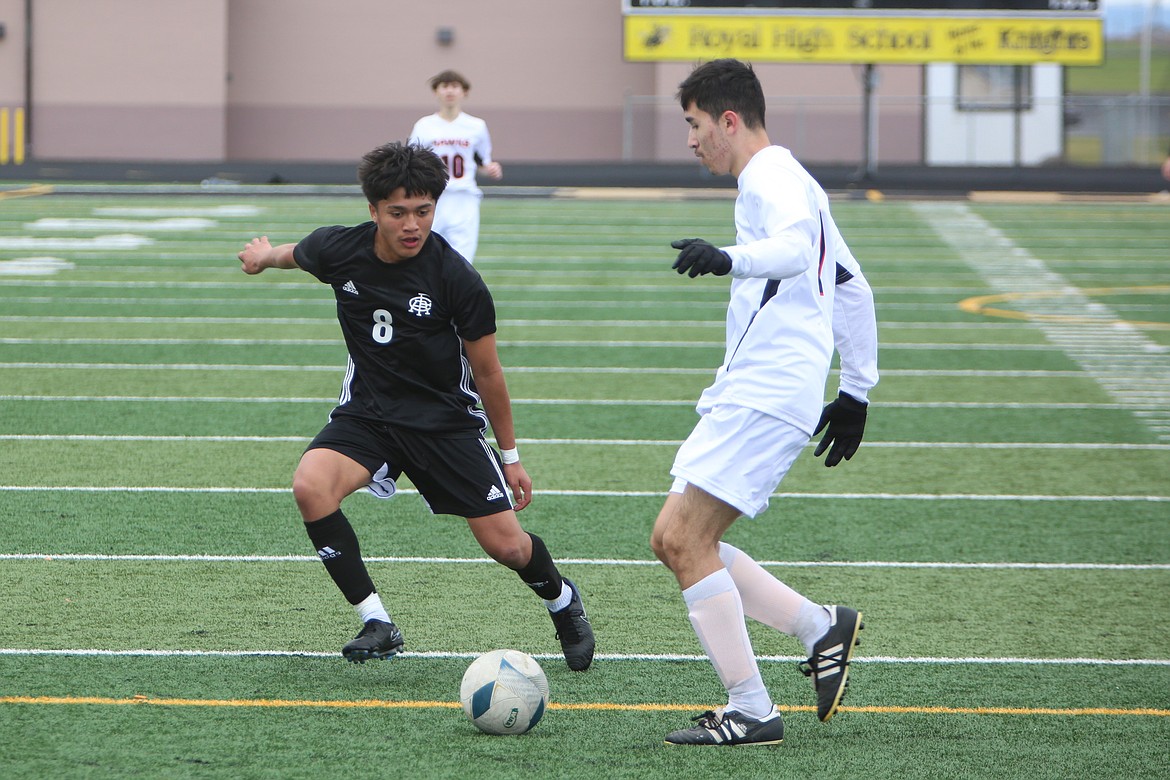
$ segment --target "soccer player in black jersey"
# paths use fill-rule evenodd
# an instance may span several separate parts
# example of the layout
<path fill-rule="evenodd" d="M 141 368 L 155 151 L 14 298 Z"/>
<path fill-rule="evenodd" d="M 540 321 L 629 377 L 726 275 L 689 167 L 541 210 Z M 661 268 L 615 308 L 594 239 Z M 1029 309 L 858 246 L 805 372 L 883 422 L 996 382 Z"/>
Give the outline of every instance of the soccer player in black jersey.
<path fill-rule="evenodd" d="M 434 513 L 463 516 L 485 553 L 514 571 L 545 601 L 570 669 L 587 670 L 594 655 L 594 637 L 576 585 L 561 576 L 541 538 L 524 531 L 515 514 L 531 501 L 532 483 L 517 453 L 510 400 L 497 351 L 494 302 L 479 273 L 431 229 L 435 205 L 447 185 L 447 169 L 434 153 L 414 144 L 388 143 L 366 154 L 357 171 L 372 221 L 353 227 L 321 227 L 299 242 L 272 246 L 267 237 L 253 238 L 238 255 L 244 273 L 257 274 L 269 268 L 301 268 L 332 287 L 349 359 L 339 401 L 326 425 L 305 450 L 293 478 L 293 493 L 309 536 L 331 577 L 364 623 L 359 635 L 341 649 L 344 657 L 354 662 L 391 657 L 402 650 L 405 640 L 382 603 L 361 556 L 358 538 L 340 507 L 343 499 L 363 487 L 386 499 L 396 492 L 395 479 L 405 472 Z M 499 453 L 483 439 L 490 423 Z"/>

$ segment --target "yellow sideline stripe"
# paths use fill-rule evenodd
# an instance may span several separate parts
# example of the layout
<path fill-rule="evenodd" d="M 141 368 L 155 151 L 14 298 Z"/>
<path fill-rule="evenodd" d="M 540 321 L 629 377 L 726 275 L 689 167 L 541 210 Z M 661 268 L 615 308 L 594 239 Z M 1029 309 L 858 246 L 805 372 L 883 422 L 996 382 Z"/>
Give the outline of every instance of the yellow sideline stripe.
<path fill-rule="evenodd" d="M 155 698 L 139 695 L 128 698 L 72 696 L 0 696 L 0 704 L 113 705 L 146 705 L 184 707 L 323 708 L 356 709 L 458 709 L 461 703 L 438 701 L 345 700 L 213 699 Z M 988 715 L 1127 716 L 1170 717 L 1170 709 L 1140 708 L 1127 709 L 1113 708 L 943 707 L 874 706 L 842 706 L 840 711 L 880 714 L 965 714 Z M 551 702 L 548 709 L 588 711 L 699 711 L 708 709 L 710 705 L 654 703 L 563 703 Z M 813 712 L 814 706 L 778 706 L 783 712 Z"/>
<path fill-rule="evenodd" d="M 50 194 L 54 192 L 53 185 L 35 184 L 18 189 L 6 190 L 0 190 L 0 200 L 23 197 L 30 197 Z"/>

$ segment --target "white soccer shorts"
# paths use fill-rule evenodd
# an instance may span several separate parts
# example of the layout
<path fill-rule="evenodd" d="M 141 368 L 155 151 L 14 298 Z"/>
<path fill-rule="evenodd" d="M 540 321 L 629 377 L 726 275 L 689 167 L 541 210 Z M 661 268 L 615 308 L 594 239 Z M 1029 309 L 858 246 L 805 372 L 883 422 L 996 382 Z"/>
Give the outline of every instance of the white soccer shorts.
<path fill-rule="evenodd" d="M 769 499 L 809 440 L 807 433 L 773 416 L 745 407 L 721 404 L 705 414 L 678 450 L 671 473 L 676 479 L 670 491 L 680 493 L 690 483 L 739 510 L 748 517 L 754 517 L 767 508 Z"/>
<path fill-rule="evenodd" d="M 478 244 L 480 223 L 480 202 L 483 196 L 479 193 L 456 190 L 448 190 L 438 199 L 432 230 L 443 236 L 453 248 L 461 254 L 470 262 L 474 262 Z"/>

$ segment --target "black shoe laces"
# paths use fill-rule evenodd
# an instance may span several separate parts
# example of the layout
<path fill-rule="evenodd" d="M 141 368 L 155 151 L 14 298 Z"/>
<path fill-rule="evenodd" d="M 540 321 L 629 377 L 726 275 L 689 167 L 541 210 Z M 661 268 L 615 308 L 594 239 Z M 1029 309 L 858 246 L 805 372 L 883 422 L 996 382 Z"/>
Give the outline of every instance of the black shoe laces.
<path fill-rule="evenodd" d="M 578 631 L 578 620 L 585 620 L 585 614 L 583 610 L 579 608 L 575 609 L 571 606 L 565 609 L 563 613 L 554 613 L 557 617 L 556 624 L 557 630 L 555 638 L 559 640 L 564 637 L 573 641 L 580 641 L 582 633 Z"/>
<path fill-rule="evenodd" d="M 701 727 L 713 730 L 717 728 L 721 723 L 723 719 L 720 714 L 712 710 L 708 710 L 700 715 L 692 717 L 691 720 L 698 723 Z"/>
<path fill-rule="evenodd" d="M 843 652 L 840 652 L 830 655 L 815 653 L 804 661 L 798 663 L 798 668 L 804 676 L 808 677 L 817 672 L 824 671 L 836 667 L 843 669 L 846 665 Z"/>

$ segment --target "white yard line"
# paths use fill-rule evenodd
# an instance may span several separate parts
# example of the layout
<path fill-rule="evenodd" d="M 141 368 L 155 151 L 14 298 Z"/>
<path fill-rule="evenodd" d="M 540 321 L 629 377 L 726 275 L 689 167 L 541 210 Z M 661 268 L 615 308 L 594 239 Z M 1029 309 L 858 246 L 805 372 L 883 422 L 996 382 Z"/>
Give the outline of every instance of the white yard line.
<path fill-rule="evenodd" d="M 1170 570 L 1170 564 L 1053 563 L 1049 562 L 963 562 L 869 561 L 795 561 L 763 560 L 758 562 L 761 566 L 799 568 L 913 569 L 1037 570 L 1102 570 L 1111 571 Z M 319 557 L 307 555 L 268 555 L 155 554 L 39 553 L 0 553 L 0 560 L 57 561 L 106 561 L 248 563 L 319 563 Z M 382 563 L 435 564 L 495 564 L 494 559 L 423 556 L 365 556 L 365 561 Z M 564 564 L 627 567 L 655 567 L 661 565 L 656 559 L 558 558 L 558 562 Z"/>
<path fill-rule="evenodd" d="M 249 443 L 280 443 L 284 442 L 307 443 L 313 437 L 307 436 L 244 435 L 153 435 L 131 434 L 0 434 L 0 441 L 158 442 L 169 443 L 204 442 Z M 962 449 L 1013 450 L 1030 449 L 1067 451 L 1077 450 L 1170 451 L 1170 444 L 1139 444 L 1120 442 L 903 442 L 873 442 L 866 440 L 865 448 L 900 449 Z M 519 438 L 516 443 L 529 445 L 647 447 L 679 447 L 683 440 L 595 439 L 561 438 Z M 817 442 L 811 441 L 805 446 L 814 447 Z"/>
<path fill-rule="evenodd" d="M 1106 666 L 1170 666 L 1170 659 L 1061 658 L 883 656 L 866 656 L 854 655 L 850 663 L 870 664 L 971 665 L 1028 665 L 1061 666 L 1099 665 Z M 145 649 L 103 650 L 88 648 L 68 649 L 0 648 L 0 656 L 172 657 L 299 657 L 338 658 L 338 652 L 324 652 L 277 650 L 159 650 Z M 677 654 L 620 653 L 600 653 L 593 657 L 600 661 L 692 662 L 710 663 L 706 656 Z M 458 652 L 436 651 L 418 652 L 404 651 L 399 658 L 455 659 L 471 659 L 479 656 L 479 652 Z M 804 656 L 757 655 L 758 661 L 776 663 L 800 662 L 806 660 Z M 564 656 L 554 653 L 536 653 L 532 656 L 540 660 L 559 660 Z"/>
<path fill-rule="evenodd" d="M 259 396 L 250 397 L 220 396 L 192 396 L 50 395 L 0 394 L 0 402 L 6 401 L 134 403 L 152 402 L 157 403 L 321 404 L 336 403 L 336 397 L 307 397 L 303 396 L 283 397 Z M 1135 403 L 1017 402 L 944 402 L 891 401 L 881 403 L 882 408 L 937 409 L 1017 409 L 1092 410 L 1101 411 L 1134 410 Z M 512 405 L 583 406 L 673 406 L 692 407 L 695 401 L 688 399 L 588 399 L 524 398 L 512 398 Z M 1139 403 L 1136 408 L 1144 407 Z"/>
<path fill-rule="evenodd" d="M 199 339 L 84 339 L 62 340 L 6 337 L 0 340 L 0 344 L 81 344 L 114 346 L 147 344 L 166 345 L 196 344 L 245 346 L 252 345 L 306 345 L 343 347 L 344 342 L 338 339 Z M 497 343 L 500 347 L 660 349 L 665 348 L 690 349 L 721 349 L 723 340 L 571 340 L 567 339 L 521 340 L 500 339 Z M 1059 348 L 1044 344 L 969 343 L 959 342 L 887 342 L 880 347 L 885 351 L 903 350 L 974 351 L 1019 352 L 1024 351 L 1053 352 Z M 87 319 L 93 322 L 114 322 L 148 324 L 309 324 L 326 322 L 321 320 L 284 320 L 277 318 L 254 320 L 226 318 L 177 317 L 173 318 L 129 318 L 95 317 L 91 318 L 70 318 L 76 320 Z"/>
<path fill-rule="evenodd" d="M 855 500 L 922 501 L 974 501 L 1112 503 L 1170 503 L 1170 495 L 1012 494 L 914 493 L 803 493 L 785 492 L 771 494 L 771 499 Z M 58 492 L 126 493 L 239 494 L 287 494 L 290 489 L 286 487 L 180 486 L 131 486 L 121 485 L 109 486 L 65 485 L 0 485 L 0 492 Z M 622 498 L 635 497 L 664 497 L 666 490 L 623 491 L 603 490 L 541 489 L 539 494 L 547 496 Z M 414 489 L 398 489 L 397 494 L 417 494 Z"/>
<path fill-rule="evenodd" d="M 172 370 L 181 371 L 204 370 L 235 371 L 332 371 L 340 373 L 344 369 L 344 365 L 203 364 L 91 363 L 87 362 L 0 362 L 0 368 L 32 368 L 102 370 Z M 716 368 L 591 366 L 513 366 L 506 369 L 507 373 L 603 374 L 688 375 L 700 374 L 713 377 Z M 1073 370 L 1027 370 L 1021 369 L 1003 370 L 953 369 L 886 369 L 881 373 L 885 376 L 957 377 L 1038 377 L 1084 377 L 1084 372 Z"/>

